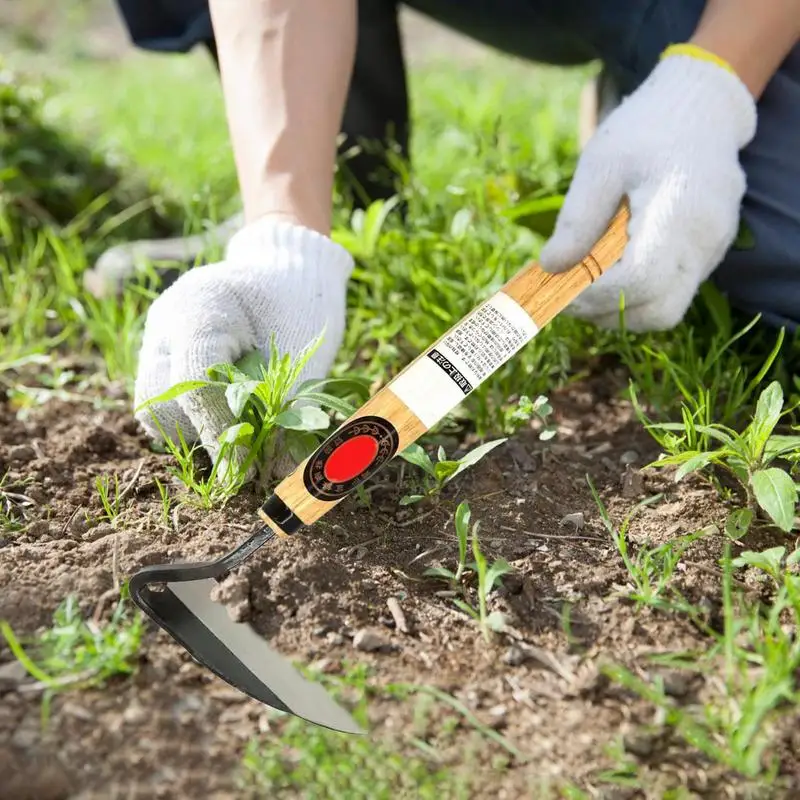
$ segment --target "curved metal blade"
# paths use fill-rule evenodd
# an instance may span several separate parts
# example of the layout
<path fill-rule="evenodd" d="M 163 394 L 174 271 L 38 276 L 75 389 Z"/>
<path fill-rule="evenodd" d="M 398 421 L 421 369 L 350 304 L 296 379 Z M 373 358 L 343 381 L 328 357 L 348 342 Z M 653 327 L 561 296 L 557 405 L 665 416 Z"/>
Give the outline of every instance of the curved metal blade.
<path fill-rule="evenodd" d="M 232 621 L 225 607 L 211 600 L 211 591 L 217 584 L 211 577 L 203 580 L 167 584 L 167 588 L 194 617 L 191 649 L 196 658 L 225 680 L 263 703 L 327 728 L 348 733 L 365 733 L 349 713 L 336 703 L 320 684 L 305 679 L 290 662 L 274 650 L 246 623 Z M 170 628 L 181 628 L 181 617 L 171 617 Z M 198 623 L 206 632 L 199 631 Z"/>
<path fill-rule="evenodd" d="M 310 722 L 336 731 L 354 734 L 366 734 L 350 714 L 333 700 L 321 685 L 308 680 L 285 658 L 279 654 L 246 623 L 237 623 L 231 619 L 225 607 L 211 599 L 211 590 L 219 584 L 212 578 L 168 583 L 162 591 L 153 591 L 146 587 L 139 588 L 141 607 L 198 661 L 231 685 L 257 700 L 278 710 L 295 715 Z"/>
<path fill-rule="evenodd" d="M 257 700 L 278 710 L 295 715 L 312 723 L 341 732 L 356 734 L 365 733 L 347 712 L 333 701 L 321 685 L 307 680 L 289 661 L 279 654 L 246 623 L 238 623 L 231 619 L 225 607 L 212 600 L 211 593 L 221 579 L 277 535 L 269 526 L 262 525 L 243 543 L 214 561 L 145 566 L 131 576 L 127 585 L 133 602 L 189 652 L 195 659 L 231 685 Z M 164 587 L 154 591 L 153 586 Z"/>

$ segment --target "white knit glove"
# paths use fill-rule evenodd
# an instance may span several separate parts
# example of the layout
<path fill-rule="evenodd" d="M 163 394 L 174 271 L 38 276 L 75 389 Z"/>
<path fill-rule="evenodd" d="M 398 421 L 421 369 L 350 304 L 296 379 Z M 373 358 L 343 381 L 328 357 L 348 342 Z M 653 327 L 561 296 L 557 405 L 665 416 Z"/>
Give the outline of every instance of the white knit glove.
<path fill-rule="evenodd" d="M 584 292 L 570 306 L 567 312 L 610 329 L 618 325 L 620 292 L 625 292 L 625 326 L 635 331 L 670 329 L 682 320 L 700 286 L 716 268 L 735 239 L 738 229 L 740 205 L 747 185 L 738 152 L 755 136 L 757 109 L 753 97 L 737 76 L 715 63 L 685 55 L 671 55 L 661 60 L 642 85 L 605 118 L 583 151 L 552 236 L 541 252 L 540 263 L 547 272 L 562 272 L 580 261 L 600 237 L 626 194 L 630 204 L 629 242 L 621 260 Z"/>
<path fill-rule="evenodd" d="M 273 333 L 278 351 L 295 355 L 324 331 L 324 339 L 297 380 L 327 376 L 343 338 L 346 306 L 346 287 L 354 263 L 348 252 L 328 238 L 309 229 L 264 218 L 242 229 L 229 242 L 224 261 L 190 269 L 156 299 L 148 311 L 140 353 L 134 407 L 164 392 L 179 381 L 208 379 L 207 367 L 223 362 L 232 363 L 257 347 L 267 356 Z M 153 411 L 168 437 L 176 442 L 176 424 L 188 442 L 200 441 L 214 461 L 219 454 L 218 436 L 234 422 L 222 391 L 205 388 L 138 412 L 136 416 L 150 436 L 158 441 L 162 438 L 150 415 Z"/>

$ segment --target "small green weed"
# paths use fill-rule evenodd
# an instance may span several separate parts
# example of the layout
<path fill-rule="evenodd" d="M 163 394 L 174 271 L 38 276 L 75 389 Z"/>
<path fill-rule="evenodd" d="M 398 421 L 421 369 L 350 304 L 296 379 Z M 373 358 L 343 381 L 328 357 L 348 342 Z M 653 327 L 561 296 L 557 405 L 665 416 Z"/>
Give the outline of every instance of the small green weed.
<path fill-rule="evenodd" d="M 289 354 L 279 354 L 273 336 L 267 362 L 258 350 L 245 356 L 236 364 L 219 364 L 208 368 L 209 379 L 182 382 L 142 404 L 139 408 L 150 408 L 159 403 L 171 400 L 189 391 L 215 389 L 223 392 L 235 421 L 220 437 L 220 444 L 231 454 L 243 452 L 242 457 L 233 458 L 230 463 L 233 467 L 230 484 L 235 492 L 245 481 L 253 467 L 261 481 L 270 480 L 272 464 L 282 453 L 281 447 L 296 461 L 302 461 L 320 444 L 323 433 L 330 429 L 332 412 L 349 417 L 357 409 L 345 398 L 355 395 L 364 400 L 367 384 L 352 378 L 310 379 L 295 388 L 295 383 L 306 364 L 322 341 L 321 335 L 301 351 L 294 360 Z M 342 395 L 335 395 L 322 390 L 331 387 L 344 391 Z M 182 466 L 183 475 L 188 471 Z"/>
<path fill-rule="evenodd" d="M 8 484 L 9 472 L 5 472 L 0 478 L 0 530 L 11 533 L 17 532 L 23 529 L 26 523 L 25 508 L 35 505 L 33 501 L 22 492 L 16 490 L 24 487 L 15 485 L 13 491 Z"/>
<path fill-rule="evenodd" d="M 635 601 L 636 607 L 649 606 L 656 608 L 689 610 L 688 604 L 670 584 L 678 563 L 685 552 L 693 543 L 709 532 L 705 529 L 673 538 L 655 547 L 644 545 L 637 547 L 634 555 L 630 552 L 627 533 L 632 519 L 643 508 L 661 500 L 662 495 L 655 495 L 637 504 L 626 516 L 621 526 L 615 526 L 591 480 L 587 478 L 590 489 L 604 525 L 610 534 L 627 570 L 633 585 L 629 597 Z"/>
<path fill-rule="evenodd" d="M 547 441 L 553 438 L 557 432 L 557 428 L 549 419 L 553 410 L 546 396 L 540 395 L 533 401 L 526 395 L 522 395 L 519 399 L 516 406 L 507 406 L 503 412 L 504 417 L 503 430 L 506 435 L 512 435 L 523 425 L 535 417 L 541 422 L 542 426 L 539 436 L 540 441 Z"/>
<path fill-rule="evenodd" d="M 7 621 L 0 619 L 0 630 L 13 654 L 31 676 L 41 683 L 45 690 L 42 718 L 47 719 L 50 699 L 56 692 L 100 686 L 115 675 L 128 675 L 134 671 L 144 629 L 142 616 L 137 613 L 131 614 L 126 598 L 121 596 L 108 622 L 102 625 L 82 615 L 76 596 L 70 595 L 59 605 L 54 614 L 52 627 L 43 631 L 31 645 L 32 656 L 25 650 Z"/>
<path fill-rule="evenodd" d="M 780 460 L 795 465 L 800 457 L 800 435 L 781 435 L 773 433 L 781 417 L 785 414 L 783 392 L 779 381 L 773 381 L 763 391 L 759 397 L 753 419 L 741 433 L 721 424 L 698 424 L 692 413 L 684 406 L 682 423 L 655 423 L 647 421 L 647 427 L 668 455 L 650 464 L 655 467 L 677 466 L 675 481 L 679 481 L 686 475 L 712 465 L 722 468 L 736 479 L 745 492 L 747 508 L 755 512 L 758 505 L 778 528 L 788 533 L 795 527 L 795 517 L 798 498 L 797 485 L 792 475 L 793 469 L 773 465 Z M 707 437 L 703 440 L 718 446 L 702 446 L 701 437 Z"/>
<path fill-rule="evenodd" d="M 410 505 L 425 500 L 437 500 L 446 485 L 464 471 L 477 463 L 492 450 L 507 440 L 503 438 L 484 443 L 476 447 L 458 460 L 448 459 L 444 448 L 440 446 L 437 451 L 437 460 L 436 464 L 418 443 L 413 443 L 407 447 L 399 454 L 401 458 L 423 470 L 423 483 L 418 492 L 401 498 L 400 505 Z"/>
<path fill-rule="evenodd" d="M 195 454 L 201 452 L 201 445 L 197 443 L 189 445 L 179 426 L 176 426 L 177 441 L 168 438 L 159 423 L 154 418 L 154 422 L 162 435 L 163 449 L 174 458 L 176 465 L 167 467 L 168 472 L 174 476 L 185 488 L 188 494 L 187 502 L 198 505 L 205 510 L 225 504 L 241 487 L 243 480 L 241 473 L 234 461 L 227 457 L 233 446 L 229 443 L 223 443 L 218 458 L 212 465 L 209 475 L 204 477 L 195 459 Z M 162 505 L 164 500 L 162 493 Z"/>
<path fill-rule="evenodd" d="M 488 597 L 502 576 L 513 570 L 505 559 L 500 558 L 490 564 L 481 550 L 478 536 L 479 528 L 479 521 L 475 521 L 470 532 L 471 509 L 465 500 L 457 507 L 454 517 L 459 553 L 458 563 L 454 572 L 444 567 L 435 567 L 425 570 L 424 575 L 445 580 L 462 597 L 455 597 L 452 602 L 461 610 L 477 622 L 486 641 L 490 641 L 492 632 L 502 631 L 506 623 L 504 615 L 498 611 L 488 612 Z M 468 591 L 462 580 L 471 576 L 477 576 L 477 608 L 468 601 Z M 467 544 L 469 540 L 474 561 L 467 561 Z"/>
<path fill-rule="evenodd" d="M 161 520 L 164 525 L 168 527 L 169 526 L 172 503 L 167 487 L 155 476 L 154 481 L 158 490 L 161 502 L 161 506 L 160 510 L 161 514 Z"/>
<path fill-rule="evenodd" d="M 425 570 L 422 575 L 441 578 L 447 581 L 454 590 L 461 590 L 461 582 L 466 570 L 473 569 L 473 565 L 467 563 L 467 554 L 469 534 L 469 525 L 471 513 L 468 502 L 461 502 L 457 508 L 454 517 L 454 525 L 456 533 L 459 553 L 457 566 L 455 572 L 443 567 L 432 567 Z M 476 527 L 480 524 L 476 522 Z"/>
<path fill-rule="evenodd" d="M 97 476 L 95 480 L 96 489 L 97 489 L 104 512 L 104 518 L 109 522 L 113 523 L 120 513 L 120 504 L 121 506 L 119 479 L 116 473 L 112 477 L 104 476 Z"/>
<path fill-rule="evenodd" d="M 800 701 L 795 678 L 800 664 L 800 645 L 794 632 L 800 618 L 800 577 L 791 569 L 800 559 L 796 552 L 784 558 L 786 552 L 748 553 L 733 561 L 730 556 L 730 544 L 726 544 L 723 560 L 723 629 L 714 646 L 695 663 L 685 662 L 682 667 L 715 674 L 720 660 L 724 680 L 716 684 L 718 691 L 701 707 L 683 707 L 668 697 L 660 680 L 647 682 L 620 665 L 606 666 L 603 671 L 613 680 L 657 706 L 666 725 L 672 727 L 686 742 L 709 758 L 749 778 L 758 778 L 760 786 L 770 785 L 776 777 L 779 757 L 773 746 L 777 732 L 776 724 L 784 710 L 791 715 Z M 765 570 L 775 585 L 775 594 L 770 604 L 749 601 L 733 592 L 733 570 L 744 565 Z"/>
<path fill-rule="evenodd" d="M 621 331 L 612 337 L 609 348 L 619 355 L 630 373 L 633 385 L 660 418 L 670 418 L 682 403 L 698 423 L 709 424 L 714 421 L 733 426 L 739 426 L 751 408 L 758 386 L 769 372 L 778 365 L 777 358 L 786 335 L 782 329 L 775 334 L 757 326 L 760 318 L 756 317 L 734 332 L 734 319 L 727 300 L 710 284 L 704 284 L 684 323 L 671 331 L 648 334 L 631 334 L 624 326 L 624 308 L 621 312 Z M 776 338 L 771 344 L 767 338 L 773 334 Z"/>

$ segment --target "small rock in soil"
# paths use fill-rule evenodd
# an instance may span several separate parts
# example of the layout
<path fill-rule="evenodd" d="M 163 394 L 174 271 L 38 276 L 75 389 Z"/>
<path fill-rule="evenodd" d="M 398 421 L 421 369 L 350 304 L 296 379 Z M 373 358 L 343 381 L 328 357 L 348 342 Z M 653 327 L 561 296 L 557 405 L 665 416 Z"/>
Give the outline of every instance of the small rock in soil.
<path fill-rule="evenodd" d="M 622 481 L 622 496 L 629 499 L 637 497 L 643 492 L 643 479 L 642 475 L 639 471 L 632 469 L 629 464 L 626 468 Z"/>
<path fill-rule="evenodd" d="M 0 665 L 0 690 L 7 689 L 14 689 L 26 679 L 28 673 L 19 661 L 15 661 Z"/>
<path fill-rule="evenodd" d="M 663 675 L 663 684 L 665 693 L 671 696 L 678 698 L 684 697 L 689 693 L 691 686 L 691 679 L 687 676 L 678 671 L 669 671 Z"/>
<path fill-rule="evenodd" d="M 575 530 L 581 530 L 585 525 L 585 518 L 583 512 L 576 512 L 565 515 L 559 522 L 559 526 L 571 525 L 574 526 Z"/>
<path fill-rule="evenodd" d="M 624 745 L 626 751 L 640 757 L 645 758 L 651 755 L 654 750 L 657 737 L 647 734 L 638 733 L 623 737 Z"/>
<path fill-rule="evenodd" d="M 192 715 L 202 710 L 205 706 L 205 701 L 199 694 L 192 692 L 187 692 L 177 701 L 172 705 L 172 716 L 179 717 L 187 715 Z"/>
<path fill-rule="evenodd" d="M 138 702 L 134 701 L 125 710 L 122 715 L 124 721 L 129 724 L 135 725 L 144 721 L 147 717 L 148 713 L 144 707 Z"/>
<path fill-rule="evenodd" d="M 30 715 L 22 720 L 13 735 L 11 741 L 13 745 L 22 749 L 27 750 L 33 747 L 38 740 L 40 735 L 40 722 L 37 717 Z"/>
<path fill-rule="evenodd" d="M 226 606 L 230 617 L 235 622 L 242 622 L 247 618 L 251 610 L 249 594 L 250 590 L 249 580 L 243 575 L 231 574 L 211 592 L 211 599 Z"/>
<path fill-rule="evenodd" d="M 77 511 L 69 523 L 69 530 L 71 534 L 79 536 L 89 530 L 90 524 L 85 515 Z"/>
<path fill-rule="evenodd" d="M 500 704 L 489 709 L 488 713 L 490 717 L 490 726 L 494 729 L 499 729 L 505 727 L 507 720 L 507 706 Z"/>
<path fill-rule="evenodd" d="M 92 542 L 106 537 L 115 533 L 115 529 L 108 523 L 101 523 L 95 527 L 87 529 L 81 536 L 82 541 Z"/>
<path fill-rule="evenodd" d="M 379 650 L 386 646 L 385 640 L 377 633 L 368 629 L 362 629 L 357 632 L 353 638 L 353 645 L 355 649 L 366 652 L 371 652 Z"/>
<path fill-rule="evenodd" d="M 633 450 L 628 450 L 621 455 L 619 460 L 621 464 L 626 466 L 631 465 L 637 462 L 639 458 L 639 454 Z"/>
<path fill-rule="evenodd" d="M 526 655 L 522 649 L 515 645 L 511 645 L 505 653 L 503 657 L 503 662 L 511 666 L 520 666 L 526 659 Z"/>
<path fill-rule="evenodd" d="M 50 523 L 46 520 L 35 520 L 30 524 L 26 530 L 27 535 L 33 539 L 37 539 L 44 536 L 49 536 L 51 533 Z"/>
<path fill-rule="evenodd" d="M 41 486 L 32 486 L 25 489 L 25 494 L 35 502 L 39 504 L 43 504 L 47 502 L 48 496 Z"/>
<path fill-rule="evenodd" d="M 24 444 L 11 447 L 8 455 L 10 463 L 17 464 L 30 462 L 36 458 L 36 450 L 30 445 Z"/>
<path fill-rule="evenodd" d="M 335 632 L 329 632 L 326 637 L 327 643 L 333 646 L 338 646 L 344 644 L 344 638 L 341 633 Z"/>
<path fill-rule="evenodd" d="M 61 713 L 71 717 L 85 721 L 93 720 L 93 714 L 84 707 L 73 702 L 68 701 L 62 704 L 61 709 Z"/>
<path fill-rule="evenodd" d="M 110 432 L 101 428 L 96 428 L 87 435 L 84 442 L 87 449 L 91 452 L 100 455 L 111 455 L 117 450 L 117 441 L 115 436 Z"/>

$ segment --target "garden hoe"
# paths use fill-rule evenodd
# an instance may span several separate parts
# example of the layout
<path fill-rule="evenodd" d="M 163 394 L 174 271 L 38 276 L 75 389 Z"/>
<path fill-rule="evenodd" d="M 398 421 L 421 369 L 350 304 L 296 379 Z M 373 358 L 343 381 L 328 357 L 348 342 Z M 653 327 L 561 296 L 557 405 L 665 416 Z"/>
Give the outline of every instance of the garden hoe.
<path fill-rule="evenodd" d="M 129 588 L 133 601 L 197 660 L 235 688 L 269 706 L 327 728 L 350 733 L 364 733 L 348 713 L 332 700 L 320 684 L 306 680 L 287 659 L 275 652 L 247 623 L 233 622 L 224 606 L 210 599 L 215 585 L 271 539 L 288 537 L 316 521 L 462 402 L 475 388 L 511 358 L 580 293 L 620 258 L 627 242 L 628 207 L 623 205 L 600 240 L 583 260 L 565 273 L 548 274 L 533 262 L 522 269 L 503 288 L 463 318 L 370 399 L 317 448 L 299 467 L 281 482 L 259 510 L 260 527 L 238 547 L 213 562 L 147 566 L 130 577 Z"/>

